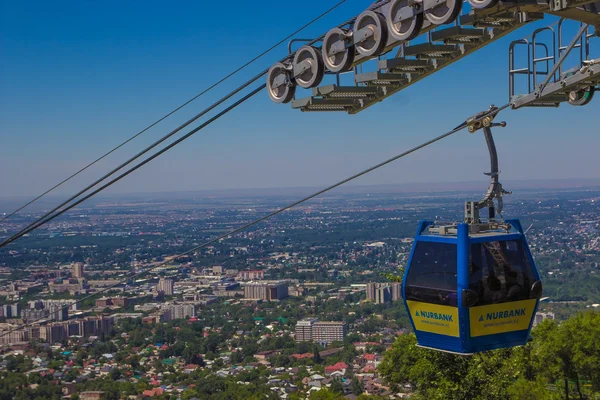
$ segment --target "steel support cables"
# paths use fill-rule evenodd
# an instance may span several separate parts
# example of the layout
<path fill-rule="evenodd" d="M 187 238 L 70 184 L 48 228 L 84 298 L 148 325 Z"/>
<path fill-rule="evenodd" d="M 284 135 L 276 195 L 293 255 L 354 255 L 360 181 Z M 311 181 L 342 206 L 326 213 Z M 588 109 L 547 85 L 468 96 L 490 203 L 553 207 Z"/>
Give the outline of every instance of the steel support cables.
<path fill-rule="evenodd" d="M 63 309 L 68 308 L 75 304 L 78 304 L 95 296 L 100 295 L 130 280 L 138 277 L 167 264 L 179 258 L 190 254 L 198 250 L 234 235 L 303 203 L 371 172 L 443 139 L 466 128 L 468 123 L 463 122 L 454 129 L 428 141 L 353 175 L 288 205 L 278 209 L 260 218 L 243 225 L 224 234 L 218 236 L 177 255 L 167 261 L 164 261 L 125 278 L 112 285 L 105 288 L 93 294 L 80 299 L 62 307 Z M 14 329 L 0 334 L 1 338 L 15 331 L 28 327 L 45 318 L 39 318 L 33 320 Z M 505 105 L 498 110 L 503 110 L 509 106 Z M 258 93 L 258 88 L 254 94 Z M 259 89 L 265 88 L 264 85 Z M 484 113 L 481 117 L 485 116 Z"/>
<path fill-rule="evenodd" d="M 0 244 L 0 248 L 3 247 L 45 224 L 100 192 L 164 153 L 212 123 L 261 91 L 266 88 L 266 84 L 263 84 L 243 97 L 183 136 L 155 153 L 98 188 L 59 211 L 57 210 L 68 202 L 74 199 L 89 189 L 95 186 L 135 159 L 147 152 L 151 148 L 148 148 L 100 179 L 59 206 L 16 234 L 7 239 Z M 153 147 L 172 135 L 175 131 L 151 146 Z M 217 106 L 216 103 L 202 113 Z M 237 91 L 243 90 L 240 87 Z"/>
<path fill-rule="evenodd" d="M 4 221 L 35 202 L 54 190 L 105 158 L 144 133 L 199 98 L 224 82 L 262 57 L 293 37 L 328 14 L 349 0 L 342 0 L 307 23 L 272 46 L 241 66 L 207 88 L 198 94 L 131 137 L 77 171 L 54 186 L 18 208 L 2 218 L 0 222 Z M 259 78 L 268 72 L 268 70 L 264 70 Z"/>

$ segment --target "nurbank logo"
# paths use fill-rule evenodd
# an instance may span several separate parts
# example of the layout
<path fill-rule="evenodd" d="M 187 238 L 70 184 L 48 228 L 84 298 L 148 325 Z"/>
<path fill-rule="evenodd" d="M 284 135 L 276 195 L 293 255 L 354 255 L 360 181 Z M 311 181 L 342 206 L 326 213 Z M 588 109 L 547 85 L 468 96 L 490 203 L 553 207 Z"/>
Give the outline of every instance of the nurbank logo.
<path fill-rule="evenodd" d="M 486 320 L 487 321 L 499 319 L 509 318 L 521 316 L 525 316 L 526 312 L 526 308 L 522 308 L 520 309 L 516 309 L 508 311 L 503 311 L 490 313 L 486 313 L 485 321 Z M 479 321 L 483 321 L 483 314 L 479 319 Z"/>
<path fill-rule="evenodd" d="M 453 322 L 453 316 L 449 314 L 444 314 L 432 312 L 420 311 L 416 310 L 416 316 L 419 317 L 424 317 L 430 319 L 441 320 L 446 321 Z"/>

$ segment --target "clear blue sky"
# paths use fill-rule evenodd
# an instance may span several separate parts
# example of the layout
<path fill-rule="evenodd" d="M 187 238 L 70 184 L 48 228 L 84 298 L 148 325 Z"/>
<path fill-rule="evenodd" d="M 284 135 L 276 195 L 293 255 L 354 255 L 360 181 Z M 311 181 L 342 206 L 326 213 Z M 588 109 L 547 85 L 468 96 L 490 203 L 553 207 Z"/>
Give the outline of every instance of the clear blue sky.
<path fill-rule="evenodd" d="M 284 13 L 284 2 L 266 1 L 233 1 L 221 9 L 222 2 L 197 1 L 159 2 L 44 2 L 0 2 L 0 196 L 35 196 L 168 112 L 337 2 L 308 0 Z M 504 104 L 507 100 L 507 49 L 511 40 L 529 34 L 538 23 L 524 28 L 364 112 L 354 116 L 341 113 L 300 113 L 285 105 L 272 104 L 265 92 L 114 187 L 113 192 L 155 191 L 326 185 L 448 130 L 490 104 Z M 596 155 L 600 142 L 597 99 L 587 107 L 506 111 L 501 116 L 510 126 L 496 133 L 503 179 L 564 178 L 600 178 Z M 481 180 L 484 187 L 488 161 L 483 137 L 464 132 L 357 181 L 363 184 Z M 284 45 L 231 80 L 58 191 L 69 194 L 171 129 L 285 54 Z M 365 8 L 371 2 L 352 0 L 299 36 L 314 37 Z"/>

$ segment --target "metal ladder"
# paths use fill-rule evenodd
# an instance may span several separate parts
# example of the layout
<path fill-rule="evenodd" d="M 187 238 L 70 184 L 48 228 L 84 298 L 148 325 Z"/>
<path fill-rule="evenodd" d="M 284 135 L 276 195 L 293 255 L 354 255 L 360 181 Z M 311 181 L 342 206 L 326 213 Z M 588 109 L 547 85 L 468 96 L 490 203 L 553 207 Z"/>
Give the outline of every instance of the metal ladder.
<path fill-rule="evenodd" d="M 567 46 L 564 42 L 564 24 L 567 20 L 563 18 L 558 21 L 556 31 L 551 27 L 544 27 L 535 30 L 531 36 L 531 40 L 523 39 L 513 41 L 509 47 L 509 99 L 514 109 L 522 107 L 557 107 L 564 102 L 568 102 L 572 93 L 583 88 L 594 86 L 600 84 L 600 60 L 591 60 L 590 55 L 590 49 L 594 38 L 598 39 L 596 28 L 580 23 L 578 32 Z M 578 49 L 579 56 L 575 67 L 568 70 L 564 69 L 564 62 L 574 49 Z M 517 66 L 516 51 L 520 48 L 526 48 L 526 66 Z M 522 90 L 518 93 L 516 80 L 518 76 L 526 76 L 526 86 L 521 85 Z M 540 35 L 548 32 L 551 39 L 541 40 Z"/>

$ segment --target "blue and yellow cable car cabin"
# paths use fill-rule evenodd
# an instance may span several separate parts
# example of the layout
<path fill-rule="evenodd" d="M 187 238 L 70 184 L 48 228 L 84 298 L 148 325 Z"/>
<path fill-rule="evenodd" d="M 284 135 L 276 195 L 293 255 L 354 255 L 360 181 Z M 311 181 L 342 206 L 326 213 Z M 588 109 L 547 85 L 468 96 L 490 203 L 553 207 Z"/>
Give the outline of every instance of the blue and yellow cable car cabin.
<path fill-rule="evenodd" d="M 507 126 L 504 122 L 497 124 L 492 123 L 498 109 L 492 106 L 489 112 L 480 113 L 466 122 L 471 133 L 483 128 L 491 162 L 490 185 L 483 199 L 477 202 L 466 202 L 464 222 L 450 225 L 436 225 L 428 220 L 420 222 L 402 282 L 402 295 L 415 332 L 419 346 L 453 353 L 466 354 L 526 344 L 542 292 L 542 285 L 519 221 L 498 219 L 495 213 L 501 214 L 503 206 L 502 195 L 511 193 L 504 190 L 499 181 L 498 157 L 491 130 L 492 126 Z M 489 220 L 483 221 L 480 217 L 480 210 L 485 208 L 489 210 Z"/>
<path fill-rule="evenodd" d="M 402 294 L 420 346 L 461 354 L 470 354 L 483 351 L 526 344 L 541 293 L 541 283 L 522 230 L 519 220 L 506 220 L 504 229 L 485 230 L 481 232 L 470 232 L 468 222 L 446 227 L 434 227 L 432 222 L 422 221 L 419 225 L 402 284 Z"/>

